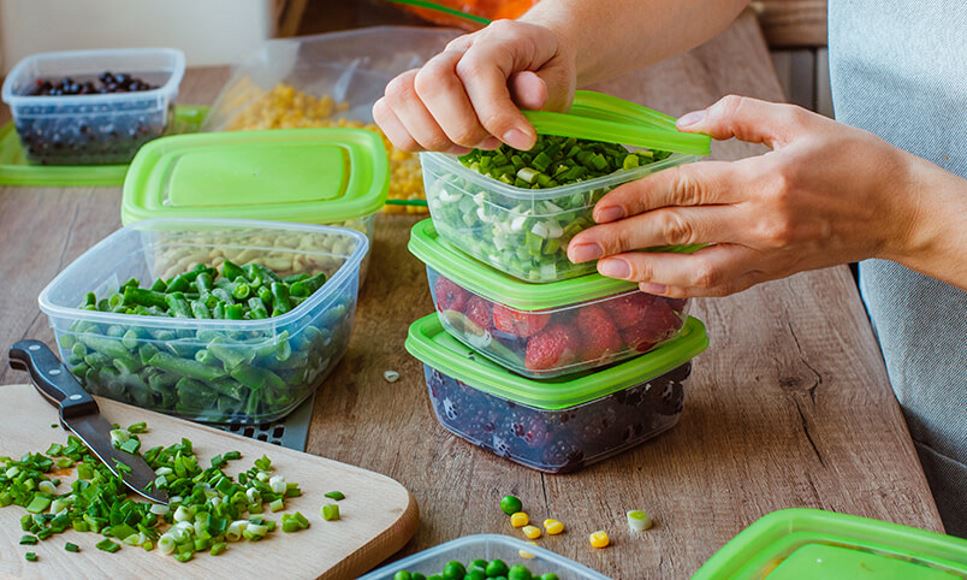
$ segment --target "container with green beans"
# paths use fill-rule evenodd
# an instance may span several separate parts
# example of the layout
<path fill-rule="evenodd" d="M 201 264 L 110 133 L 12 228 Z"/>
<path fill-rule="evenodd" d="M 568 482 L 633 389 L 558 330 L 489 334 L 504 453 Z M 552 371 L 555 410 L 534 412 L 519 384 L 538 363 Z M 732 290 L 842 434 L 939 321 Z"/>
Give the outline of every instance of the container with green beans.
<path fill-rule="evenodd" d="M 257 221 L 168 219 L 142 221 L 113 233 L 66 268 L 40 295 L 40 306 L 50 320 L 63 359 L 89 392 L 149 409 L 204 422 L 260 423 L 277 420 L 294 409 L 318 387 L 344 354 L 349 342 L 357 298 L 360 264 L 368 249 L 367 236 L 351 229 Z M 173 255 L 192 264 L 177 272 L 170 263 Z M 286 245 L 275 243 L 288 237 Z"/>
<path fill-rule="evenodd" d="M 541 135 L 531 151 L 517 151 L 505 145 L 494 151 L 475 150 L 461 157 L 439 153 L 422 153 L 421 160 L 430 213 L 437 231 L 447 242 L 493 267 L 525 281 L 543 283 L 581 276 L 595 271 L 595 263 L 571 264 L 566 255 L 567 244 L 575 234 L 593 225 L 592 212 L 595 203 L 613 188 L 657 171 L 695 160 L 693 156 L 642 149 L 634 149 L 615 144 Z"/>

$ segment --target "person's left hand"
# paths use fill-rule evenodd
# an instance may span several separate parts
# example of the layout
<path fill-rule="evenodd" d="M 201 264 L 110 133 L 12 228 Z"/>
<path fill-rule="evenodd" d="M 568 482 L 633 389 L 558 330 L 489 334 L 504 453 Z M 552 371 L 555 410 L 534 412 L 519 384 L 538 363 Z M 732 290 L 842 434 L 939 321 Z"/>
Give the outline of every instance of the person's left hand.
<path fill-rule="evenodd" d="M 596 267 L 602 275 L 638 282 L 642 291 L 671 297 L 722 296 L 740 291 L 758 283 L 799 272 L 873 257 L 894 258 L 910 248 L 920 195 L 913 183 L 923 161 L 888 144 L 873 135 L 791 105 L 777 104 L 730 95 L 707 109 L 683 116 L 678 123 L 680 130 L 705 133 L 717 139 L 733 138 L 764 144 L 773 149 L 766 154 L 734 162 L 708 161 L 672 168 L 612 190 L 597 203 L 593 213 L 597 225 L 576 235 L 569 244 L 568 257 L 575 263 L 601 258 Z M 691 255 L 634 251 L 651 246 L 714 243 Z"/>

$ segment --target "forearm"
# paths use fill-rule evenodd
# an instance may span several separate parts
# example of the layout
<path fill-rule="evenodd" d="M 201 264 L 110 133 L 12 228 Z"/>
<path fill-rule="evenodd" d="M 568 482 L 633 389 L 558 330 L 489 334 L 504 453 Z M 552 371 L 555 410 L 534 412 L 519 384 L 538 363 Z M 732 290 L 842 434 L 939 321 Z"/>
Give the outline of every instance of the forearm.
<path fill-rule="evenodd" d="M 578 86 L 583 86 L 634 70 L 686 51 L 705 42 L 727 27 L 750 1 L 748 0 L 607 0 L 549 0 L 536 4 L 521 20 L 546 26 L 554 30 L 565 44 L 573 48 L 576 57 Z"/>
<path fill-rule="evenodd" d="M 908 215 L 896 216 L 908 223 L 907 234 L 894 246 L 885 248 L 882 257 L 896 261 L 914 270 L 961 288 L 967 291 L 967 254 L 964 250 L 967 245 L 967 180 L 924 160 L 916 158 L 911 164 L 905 194 L 908 200 Z"/>

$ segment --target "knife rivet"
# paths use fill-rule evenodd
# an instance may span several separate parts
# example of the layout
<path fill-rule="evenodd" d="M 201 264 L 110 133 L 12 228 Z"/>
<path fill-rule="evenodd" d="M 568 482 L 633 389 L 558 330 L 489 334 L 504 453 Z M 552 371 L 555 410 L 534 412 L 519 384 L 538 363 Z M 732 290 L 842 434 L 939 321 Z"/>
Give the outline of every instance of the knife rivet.
<path fill-rule="evenodd" d="M 61 374 L 61 370 L 59 369 L 53 369 L 49 371 L 49 374 L 52 376 L 56 376 Z"/>
<path fill-rule="evenodd" d="M 78 400 L 82 398 L 83 397 L 79 394 L 74 394 L 67 397 L 71 400 Z"/>
<path fill-rule="evenodd" d="M 36 351 L 40 350 L 41 346 L 35 344 L 33 345 L 28 346 L 28 350 L 32 351 Z"/>

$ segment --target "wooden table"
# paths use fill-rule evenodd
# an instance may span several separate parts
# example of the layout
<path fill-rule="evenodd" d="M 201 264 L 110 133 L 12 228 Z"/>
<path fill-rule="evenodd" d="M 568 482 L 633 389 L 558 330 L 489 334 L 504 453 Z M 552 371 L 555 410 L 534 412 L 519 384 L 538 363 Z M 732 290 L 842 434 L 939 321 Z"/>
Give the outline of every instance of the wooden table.
<path fill-rule="evenodd" d="M 407 485 L 421 506 L 422 526 L 405 552 L 413 552 L 462 535 L 486 532 L 514 533 L 497 507 L 499 497 L 510 492 L 521 497 L 535 521 L 550 516 L 566 522 L 568 533 L 540 540 L 542 545 L 619 578 L 682 577 L 690 573 L 739 530 L 769 511 L 792 506 L 810 506 L 874 517 L 935 530 L 943 529 L 854 285 L 845 266 L 809 273 L 761 286 L 727 299 L 697 300 L 692 313 L 707 323 L 713 345 L 698 361 L 687 393 L 686 412 L 677 428 L 635 450 L 573 475 L 545 476 L 479 450 L 448 434 L 437 423 L 428 404 L 421 366 L 401 348 L 409 323 L 433 310 L 422 266 L 404 247 L 413 218 L 383 215 L 379 219 L 369 280 L 362 293 L 352 347 L 317 399 L 308 451 L 386 474 Z M 69 262 L 119 226 L 119 189 L 30 189 L 0 188 L 0 345 L 28 336 L 51 340 L 51 333 L 35 302 L 39 291 Z M 679 115 L 730 92 L 777 100 L 783 99 L 755 20 L 747 14 L 715 40 L 687 55 L 601 88 Z M 223 70 L 190 72 L 182 88 L 182 102 L 210 102 L 226 76 Z M 646 509 L 656 517 L 657 527 L 637 540 L 628 535 L 624 512 L 635 507 Z M 732 160 L 758 153 L 758 148 L 732 142 L 715 145 L 716 157 Z M 600 528 L 609 530 L 615 545 L 596 552 L 587 543 L 587 533 Z M 0 356 L 0 384 L 23 382 L 23 374 L 8 371 L 5 355 Z M 389 368 L 401 373 L 400 381 L 390 384 L 382 376 Z"/>

